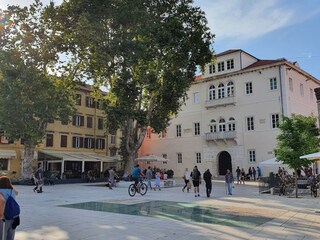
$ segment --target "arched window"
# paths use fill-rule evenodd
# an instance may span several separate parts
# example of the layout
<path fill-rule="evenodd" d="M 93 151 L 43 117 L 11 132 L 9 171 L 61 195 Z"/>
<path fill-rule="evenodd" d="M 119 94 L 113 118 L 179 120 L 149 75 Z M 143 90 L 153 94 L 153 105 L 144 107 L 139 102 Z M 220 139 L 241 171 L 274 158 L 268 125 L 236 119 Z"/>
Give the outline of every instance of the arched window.
<path fill-rule="evenodd" d="M 227 88 L 227 97 L 231 97 L 234 96 L 234 85 L 232 81 L 230 81 L 229 83 L 228 81 Z"/>
<path fill-rule="evenodd" d="M 209 93 L 208 91 L 209 96 L 209 100 L 214 100 L 216 98 L 215 95 L 215 86 L 213 85 L 212 84 L 209 88 Z"/>
<path fill-rule="evenodd" d="M 226 126 L 225 121 L 222 117 L 219 121 L 219 132 L 225 132 L 226 130 Z"/>
<path fill-rule="evenodd" d="M 235 119 L 232 117 L 229 118 L 228 127 L 228 131 L 235 131 L 236 130 L 235 125 Z"/>
<path fill-rule="evenodd" d="M 224 84 L 222 83 L 220 83 L 218 87 L 218 99 L 224 98 L 225 96 L 225 91 Z"/>
<path fill-rule="evenodd" d="M 210 123 L 209 128 L 210 132 L 217 132 L 217 125 L 215 120 L 213 118 L 211 121 L 211 125 Z"/>

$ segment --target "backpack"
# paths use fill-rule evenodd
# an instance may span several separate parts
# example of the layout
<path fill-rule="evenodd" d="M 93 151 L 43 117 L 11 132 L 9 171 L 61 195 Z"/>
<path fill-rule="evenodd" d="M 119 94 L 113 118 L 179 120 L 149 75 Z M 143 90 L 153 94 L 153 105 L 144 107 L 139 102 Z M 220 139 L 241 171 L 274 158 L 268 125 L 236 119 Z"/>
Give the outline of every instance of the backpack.
<path fill-rule="evenodd" d="M 4 214 L 5 219 L 10 220 L 11 220 L 19 216 L 20 212 L 20 207 L 18 203 L 16 201 L 12 196 L 12 191 L 11 189 L 11 194 L 8 198 L 5 205 Z"/>
<path fill-rule="evenodd" d="M 199 180 L 200 176 L 200 172 L 197 170 L 193 170 L 192 175 L 192 179 L 195 180 Z"/>

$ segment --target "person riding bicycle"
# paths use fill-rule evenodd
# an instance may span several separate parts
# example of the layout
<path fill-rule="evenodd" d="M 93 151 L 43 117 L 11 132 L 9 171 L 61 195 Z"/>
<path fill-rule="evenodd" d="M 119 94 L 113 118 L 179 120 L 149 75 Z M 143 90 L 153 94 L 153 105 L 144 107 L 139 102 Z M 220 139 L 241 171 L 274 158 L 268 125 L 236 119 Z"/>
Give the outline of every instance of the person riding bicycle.
<path fill-rule="evenodd" d="M 144 177 L 144 176 L 140 168 L 139 164 L 137 164 L 133 169 L 131 173 L 131 179 L 135 182 L 135 186 L 137 190 L 140 189 L 136 186 L 138 186 L 140 176 Z"/>

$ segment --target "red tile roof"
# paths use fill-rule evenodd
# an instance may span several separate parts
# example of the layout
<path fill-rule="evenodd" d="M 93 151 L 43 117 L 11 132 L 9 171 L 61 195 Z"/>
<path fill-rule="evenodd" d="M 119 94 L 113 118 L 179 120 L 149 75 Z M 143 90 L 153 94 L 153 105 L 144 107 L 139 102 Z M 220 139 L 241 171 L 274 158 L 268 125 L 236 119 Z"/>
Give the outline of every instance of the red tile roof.
<path fill-rule="evenodd" d="M 217 57 L 225 55 L 236 52 L 241 51 L 243 50 L 239 49 L 229 49 L 231 50 L 227 50 L 216 55 Z"/>
<path fill-rule="evenodd" d="M 195 76 L 195 81 L 201 80 L 202 79 L 202 75 L 197 75 L 199 76 Z"/>
<path fill-rule="evenodd" d="M 250 68 L 255 68 L 263 66 L 272 64 L 280 62 L 283 62 L 288 61 L 286 59 L 282 58 L 281 59 L 271 60 L 259 60 L 256 62 L 243 69 L 243 70 L 252 69 Z"/>

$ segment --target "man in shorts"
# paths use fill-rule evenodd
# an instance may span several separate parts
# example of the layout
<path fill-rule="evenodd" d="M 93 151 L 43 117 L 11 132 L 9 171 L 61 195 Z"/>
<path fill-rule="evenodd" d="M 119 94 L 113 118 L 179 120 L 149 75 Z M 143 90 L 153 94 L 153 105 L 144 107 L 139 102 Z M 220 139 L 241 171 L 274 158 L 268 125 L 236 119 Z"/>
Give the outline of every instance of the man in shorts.
<path fill-rule="evenodd" d="M 201 174 L 198 169 L 197 166 L 195 166 L 192 171 L 191 176 L 194 188 L 195 197 L 199 197 L 200 195 L 199 190 L 199 186 L 201 182 Z"/>

